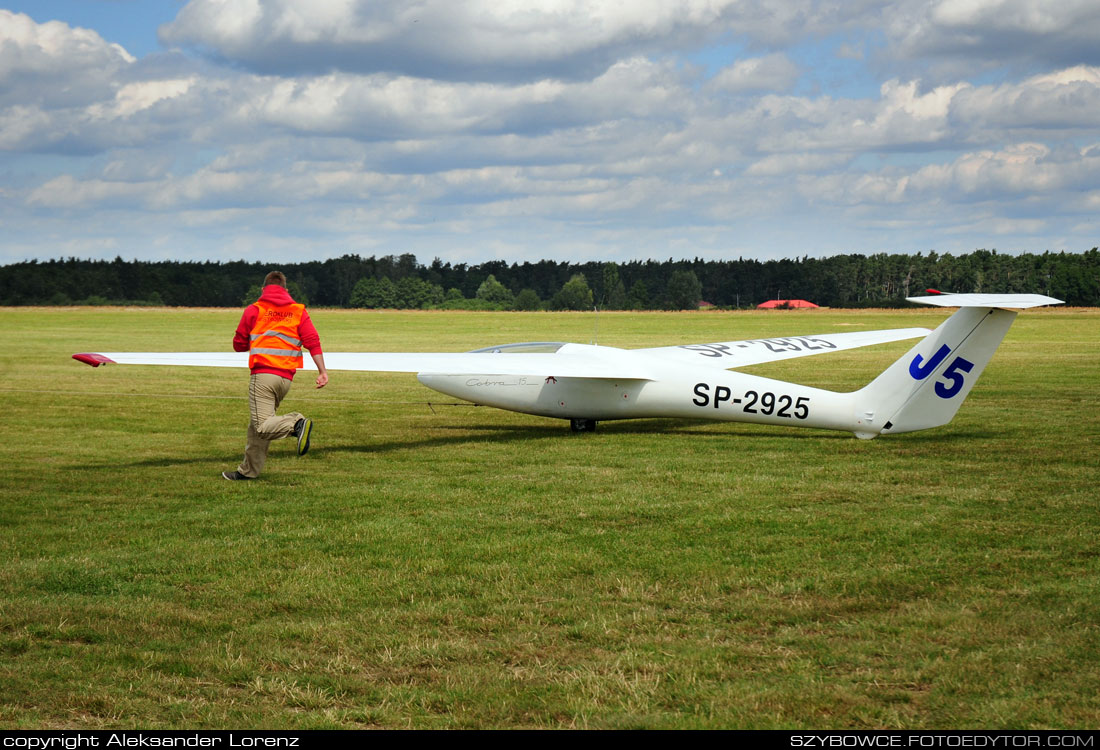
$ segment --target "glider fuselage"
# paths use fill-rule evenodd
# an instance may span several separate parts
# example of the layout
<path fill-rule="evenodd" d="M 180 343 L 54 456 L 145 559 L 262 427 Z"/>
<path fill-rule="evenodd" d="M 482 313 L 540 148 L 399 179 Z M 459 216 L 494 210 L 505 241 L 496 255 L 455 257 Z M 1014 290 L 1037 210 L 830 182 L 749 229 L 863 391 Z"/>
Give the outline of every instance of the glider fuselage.
<path fill-rule="evenodd" d="M 636 358 L 639 368 L 652 373 L 650 378 L 599 378 L 555 376 L 552 372 L 543 377 L 492 374 L 454 374 L 418 373 L 417 380 L 429 388 L 473 403 L 540 416 L 570 419 L 610 420 L 645 418 L 690 418 L 852 430 L 854 412 L 852 394 L 838 393 L 734 371 L 671 364 L 651 355 L 610 347 L 568 344 L 570 354 L 619 361 Z"/>

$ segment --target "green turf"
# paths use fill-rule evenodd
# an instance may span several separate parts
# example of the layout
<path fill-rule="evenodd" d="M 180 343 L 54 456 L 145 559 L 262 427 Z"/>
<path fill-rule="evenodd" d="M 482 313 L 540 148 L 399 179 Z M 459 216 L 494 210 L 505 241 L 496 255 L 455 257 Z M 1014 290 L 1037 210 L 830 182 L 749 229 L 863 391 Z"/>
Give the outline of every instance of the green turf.
<path fill-rule="evenodd" d="M 954 422 L 940 429 L 867 441 L 824 431 L 669 420 L 605 423 L 593 434 L 571 434 L 564 422 L 480 408 L 425 404 L 454 401 L 419 386 L 412 375 L 334 373 L 330 387 L 317 392 L 301 377 L 285 405 L 317 420 L 310 454 L 296 459 L 292 440 L 276 443 L 260 482 L 224 482 L 244 448 L 246 373 L 216 368 L 86 367 L 68 358 L 76 351 L 227 349 L 239 310 L 0 309 L 10 334 L 0 364 L 6 420 L 0 455 L 0 728 L 202 727 L 981 728 L 1096 727 L 1100 722 L 1099 418 L 1100 312 L 1068 309 L 1024 311 Z M 593 314 L 314 311 L 313 316 L 328 350 L 453 350 L 526 340 L 592 341 L 597 326 Z M 599 343 L 629 347 L 937 324 L 949 310 L 599 314 Z M 843 391 L 863 385 L 910 346 L 900 343 L 753 368 L 754 372 Z"/>

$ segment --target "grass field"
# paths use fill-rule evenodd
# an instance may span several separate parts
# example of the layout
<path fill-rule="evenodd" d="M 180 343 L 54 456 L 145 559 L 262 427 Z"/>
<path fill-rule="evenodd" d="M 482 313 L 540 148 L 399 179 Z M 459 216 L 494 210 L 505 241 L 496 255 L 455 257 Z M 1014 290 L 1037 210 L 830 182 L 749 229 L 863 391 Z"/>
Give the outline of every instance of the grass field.
<path fill-rule="evenodd" d="M 298 381 L 284 407 L 316 418 L 311 454 L 296 459 L 291 441 L 276 443 L 261 481 L 230 484 L 219 477 L 240 460 L 247 417 L 246 373 L 202 368 L 87 367 L 69 359 L 75 351 L 226 349 L 240 311 L 233 310 L 0 309 L 10 334 L 0 360 L 6 430 L 0 451 L 0 728 L 353 728 L 574 727 L 601 728 L 1094 728 L 1100 725 L 1100 417 L 1100 310 L 1023 311 L 955 421 L 937 430 L 864 441 L 837 432 L 665 420 L 602 423 L 594 434 L 570 434 L 566 423 L 483 408 L 425 405 L 453 400 L 422 388 L 411 375 L 337 373 L 322 392 Z M 591 314 L 316 311 L 312 311 L 327 350 L 458 350 L 525 340 L 592 341 Z M 600 314 L 599 343 L 629 347 L 938 324 L 950 311 L 933 310 Z M 754 372 L 839 390 L 859 388 L 911 345 L 901 343 L 753 368 Z"/>

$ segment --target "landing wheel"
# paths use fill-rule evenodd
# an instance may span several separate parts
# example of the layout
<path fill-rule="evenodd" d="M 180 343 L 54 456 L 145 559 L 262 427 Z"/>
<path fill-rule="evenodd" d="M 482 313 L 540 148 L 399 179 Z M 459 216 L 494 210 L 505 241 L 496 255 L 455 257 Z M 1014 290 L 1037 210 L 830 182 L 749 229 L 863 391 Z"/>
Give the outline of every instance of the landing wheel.
<path fill-rule="evenodd" d="M 570 419 L 570 426 L 572 432 L 594 432 L 597 424 L 596 420 L 588 419 Z"/>

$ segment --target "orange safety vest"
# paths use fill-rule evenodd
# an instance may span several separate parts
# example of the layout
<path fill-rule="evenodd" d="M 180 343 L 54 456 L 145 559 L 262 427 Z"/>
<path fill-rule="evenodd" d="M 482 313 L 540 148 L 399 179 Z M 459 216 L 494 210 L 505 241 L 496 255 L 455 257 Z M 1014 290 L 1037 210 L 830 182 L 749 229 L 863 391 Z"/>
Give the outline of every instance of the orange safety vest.
<path fill-rule="evenodd" d="M 250 335 L 249 368 L 264 366 L 293 371 L 303 367 L 303 357 L 298 329 L 305 312 L 305 306 L 301 304 L 293 304 L 277 306 L 261 300 L 254 303 L 259 309 L 259 314 Z"/>

